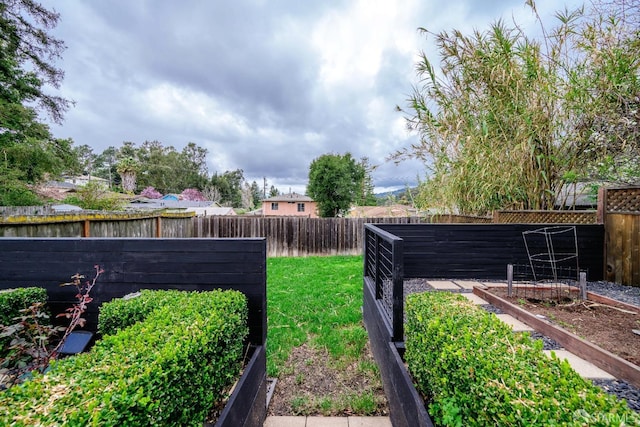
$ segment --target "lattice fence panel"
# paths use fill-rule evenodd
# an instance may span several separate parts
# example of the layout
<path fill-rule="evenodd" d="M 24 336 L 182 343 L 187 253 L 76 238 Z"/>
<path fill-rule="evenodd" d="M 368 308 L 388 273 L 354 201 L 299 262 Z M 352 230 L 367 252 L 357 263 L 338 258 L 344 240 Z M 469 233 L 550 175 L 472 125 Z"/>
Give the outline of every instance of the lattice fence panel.
<path fill-rule="evenodd" d="M 631 213 L 640 213 L 640 187 L 628 187 L 626 188 L 610 188 L 606 190 L 606 209 L 608 213 L 618 212 Z"/>
<path fill-rule="evenodd" d="M 542 224 L 558 224 L 562 223 L 579 224 L 593 224 L 597 223 L 597 213 L 594 211 L 499 211 L 494 214 L 494 223 L 501 223 Z"/>
<path fill-rule="evenodd" d="M 492 223 L 492 217 L 483 217 L 468 215 L 451 215 L 447 214 L 445 215 L 435 215 L 431 216 L 431 223 L 455 223 L 459 224 L 476 223 Z"/>

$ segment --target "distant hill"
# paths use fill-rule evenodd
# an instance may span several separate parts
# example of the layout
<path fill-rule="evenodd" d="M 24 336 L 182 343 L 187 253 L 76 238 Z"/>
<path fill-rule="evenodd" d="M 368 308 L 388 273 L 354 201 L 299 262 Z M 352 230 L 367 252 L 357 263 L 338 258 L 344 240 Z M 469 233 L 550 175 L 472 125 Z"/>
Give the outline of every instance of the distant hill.
<path fill-rule="evenodd" d="M 403 194 L 407 191 L 407 188 L 403 188 L 397 190 L 379 193 L 374 194 L 376 198 L 381 199 L 386 199 L 390 197 L 398 197 Z M 415 190 L 415 186 L 414 188 L 410 188 L 410 190 Z"/>

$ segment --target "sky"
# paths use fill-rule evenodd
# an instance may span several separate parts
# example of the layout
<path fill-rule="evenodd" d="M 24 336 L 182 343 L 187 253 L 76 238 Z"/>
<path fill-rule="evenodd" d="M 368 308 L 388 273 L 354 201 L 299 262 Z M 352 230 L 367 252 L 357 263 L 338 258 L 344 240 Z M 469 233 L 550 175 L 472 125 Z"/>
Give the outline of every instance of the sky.
<path fill-rule="evenodd" d="M 387 160 L 392 153 L 418 141 L 418 136 L 407 131 L 403 114 L 396 111 L 396 106 L 404 107 L 417 81 L 415 66 L 418 55 L 423 50 L 431 61 L 439 62 L 433 41 L 418 32 L 419 26 L 434 32 L 456 29 L 468 34 L 474 29 L 485 29 L 498 19 L 515 20 L 525 28 L 537 28 L 532 13 L 523 0 L 334 0 L 312 1 L 288 0 L 108 0 L 40 0 L 43 5 L 60 13 L 60 23 L 49 34 L 64 41 L 67 47 L 57 65 L 66 73 L 58 94 L 75 101 L 61 125 L 49 124 L 56 138 L 72 138 L 75 146 L 89 145 L 97 155 L 109 146 L 120 147 L 125 140 L 136 144 L 156 140 L 179 151 L 190 141 L 208 150 L 208 174 L 242 169 L 246 180 L 275 186 L 282 192 L 305 192 L 311 161 L 325 154 L 350 154 L 358 160 L 366 156 L 375 168 L 372 175 L 376 193 L 413 186 L 427 173 L 425 165 L 413 159 L 396 164 Z M 564 6 L 561 1 L 537 0 L 537 7 L 542 20 L 552 22 L 554 12 Z M 576 0 L 566 0 L 569 7 L 582 4 Z"/>

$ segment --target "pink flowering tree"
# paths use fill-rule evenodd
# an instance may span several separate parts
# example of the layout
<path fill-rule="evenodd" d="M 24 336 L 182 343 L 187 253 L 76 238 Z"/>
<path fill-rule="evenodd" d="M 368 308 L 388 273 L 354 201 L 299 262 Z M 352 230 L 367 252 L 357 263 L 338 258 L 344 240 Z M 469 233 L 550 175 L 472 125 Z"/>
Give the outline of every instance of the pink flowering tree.
<path fill-rule="evenodd" d="M 147 187 L 141 192 L 141 196 L 143 196 L 150 199 L 158 199 L 162 197 L 162 194 L 155 189 L 154 187 L 150 186 L 148 187 Z"/>
<path fill-rule="evenodd" d="M 180 199 L 184 200 L 193 201 L 206 201 L 206 199 L 200 191 L 196 189 L 192 188 L 188 188 L 183 191 L 180 195 Z"/>

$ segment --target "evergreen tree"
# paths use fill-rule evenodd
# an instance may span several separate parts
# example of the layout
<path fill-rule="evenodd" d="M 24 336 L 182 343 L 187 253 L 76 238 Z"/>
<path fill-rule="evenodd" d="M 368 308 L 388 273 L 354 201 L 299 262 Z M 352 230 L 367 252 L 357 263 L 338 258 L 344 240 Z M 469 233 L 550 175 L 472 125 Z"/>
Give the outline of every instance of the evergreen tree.
<path fill-rule="evenodd" d="M 72 166 L 75 160 L 71 140 L 55 139 L 51 136 L 48 126 L 39 121 L 38 112 L 42 111 L 54 121 L 60 124 L 64 112 L 69 107 L 70 101 L 44 92 L 47 85 L 58 88 L 64 73 L 53 65 L 64 48 L 64 43 L 46 33 L 58 23 L 59 15 L 46 9 L 35 1 L 27 0 L 0 1 L 0 175 L 3 181 L 0 190 L 0 204 L 33 204 L 36 200 L 34 194 L 30 192 L 29 185 L 37 183 L 49 174 L 55 175 Z"/>
<path fill-rule="evenodd" d="M 309 170 L 309 182 L 306 193 L 318 203 L 320 217 L 333 217 L 346 214 L 354 201 L 355 201 L 365 175 L 365 171 L 361 164 L 357 163 L 349 153 L 343 155 L 329 154 L 322 155 L 311 163 Z"/>

